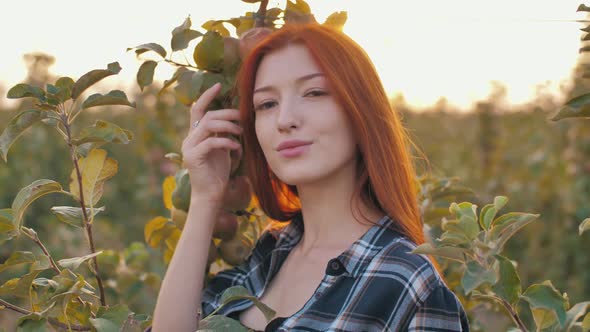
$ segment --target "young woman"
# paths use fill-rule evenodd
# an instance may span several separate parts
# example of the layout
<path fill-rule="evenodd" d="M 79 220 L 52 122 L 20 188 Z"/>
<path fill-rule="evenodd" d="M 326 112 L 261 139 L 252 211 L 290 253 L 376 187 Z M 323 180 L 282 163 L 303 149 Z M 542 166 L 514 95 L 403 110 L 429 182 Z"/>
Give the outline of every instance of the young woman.
<path fill-rule="evenodd" d="M 260 331 L 464 331 L 469 330 L 465 312 L 456 297 L 447 287 L 428 257 L 409 252 L 425 240 L 414 185 L 415 171 L 408 150 L 410 142 L 396 113 L 392 108 L 374 66 L 362 48 L 342 32 L 317 24 L 284 26 L 266 37 L 244 60 L 238 78 L 239 108 L 203 112 L 220 89 L 216 84 L 198 99 L 191 111 L 191 123 L 199 120 L 198 126 L 190 130 L 182 146 L 184 162 L 190 173 L 192 193 L 187 222 L 162 284 L 154 315 L 154 331 L 196 331 L 199 310 L 203 318 L 217 308 L 223 291 L 230 286 L 241 285 L 278 313 L 270 324 L 250 300 L 233 301 L 217 312 L 238 320 L 247 327 Z M 220 207 L 230 170 L 230 149 L 242 153 L 240 145 L 226 137 L 216 137 L 215 133 L 243 135 L 248 174 L 262 209 L 270 218 L 282 222 L 283 227 L 264 231 L 244 264 L 218 273 L 202 291 L 207 254 L 217 211 Z"/>

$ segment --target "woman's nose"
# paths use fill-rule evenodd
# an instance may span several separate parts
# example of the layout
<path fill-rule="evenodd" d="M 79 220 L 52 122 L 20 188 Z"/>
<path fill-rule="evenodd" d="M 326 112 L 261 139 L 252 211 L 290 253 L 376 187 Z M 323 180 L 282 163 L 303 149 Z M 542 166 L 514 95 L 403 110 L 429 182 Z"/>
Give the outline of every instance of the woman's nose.
<path fill-rule="evenodd" d="M 301 120 L 296 101 L 292 99 L 290 100 L 284 100 L 279 106 L 278 116 L 277 121 L 277 127 L 279 131 L 287 131 L 300 126 L 300 122 Z"/>

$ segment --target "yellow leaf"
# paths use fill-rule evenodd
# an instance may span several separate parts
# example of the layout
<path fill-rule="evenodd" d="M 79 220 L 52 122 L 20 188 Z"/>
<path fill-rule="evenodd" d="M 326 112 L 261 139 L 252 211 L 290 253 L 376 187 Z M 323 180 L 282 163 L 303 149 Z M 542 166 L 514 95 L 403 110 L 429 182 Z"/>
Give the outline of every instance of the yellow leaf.
<path fill-rule="evenodd" d="M 303 14 L 311 14 L 311 10 L 309 5 L 305 1 L 301 0 L 295 0 L 295 2 L 288 1 L 286 6 L 287 10 L 291 10 L 298 13 Z"/>
<path fill-rule="evenodd" d="M 345 11 L 341 11 L 339 12 L 335 12 L 330 15 L 326 20 L 323 25 L 331 26 L 341 31 L 344 25 L 347 20 L 347 12 Z"/>
<path fill-rule="evenodd" d="M 174 251 L 167 248 L 164 252 L 163 257 L 165 264 L 169 264 L 172 257 L 174 253 Z"/>
<path fill-rule="evenodd" d="M 174 190 L 176 186 L 175 180 L 174 176 L 167 176 L 163 182 L 162 186 L 163 196 L 163 200 L 164 204 L 167 209 L 171 210 L 173 206 L 172 203 L 172 193 Z"/>
<path fill-rule="evenodd" d="M 89 152 L 85 158 L 80 158 L 78 162 L 82 180 L 84 202 L 87 207 L 93 208 L 99 202 L 104 190 L 104 182 L 115 175 L 118 170 L 118 164 L 116 160 L 107 157 L 107 152 L 102 149 L 94 149 Z M 70 189 L 71 193 L 80 200 L 79 184 L 75 168 L 71 174 Z"/>
<path fill-rule="evenodd" d="M 162 241 L 163 235 L 161 231 L 166 227 L 169 221 L 166 217 L 158 216 L 149 221 L 144 228 L 144 233 L 145 241 L 152 247 L 156 248 L 160 243 Z M 171 223 L 176 228 L 172 222 Z"/>
<path fill-rule="evenodd" d="M 227 29 L 223 24 L 223 21 L 215 20 L 210 20 L 206 22 L 200 27 L 208 31 L 214 31 L 218 32 L 221 36 L 226 37 L 230 36 L 230 32 Z"/>
<path fill-rule="evenodd" d="M 534 308 L 536 309 L 532 309 L 533 317 L 539 331 L 548 327 L 552 325 L 556 322 L 557 322 L 557 316 L 554 311 L 549 310 L 542 308 Z"/>
<path fill-rule="evenodd" d="M 172 232 L 165 240 L 165 242 L 168 248 L 169 249 L 173 251 L 174 251 L 179 240 L 181 233 L 182 232 L 178 229 L 177 229 L 173 231 Z"/>

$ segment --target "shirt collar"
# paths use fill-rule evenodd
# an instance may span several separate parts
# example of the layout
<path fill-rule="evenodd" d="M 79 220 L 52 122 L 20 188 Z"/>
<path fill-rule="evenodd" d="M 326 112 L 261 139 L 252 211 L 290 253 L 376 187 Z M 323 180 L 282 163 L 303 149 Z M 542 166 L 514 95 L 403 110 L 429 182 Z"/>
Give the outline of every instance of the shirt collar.
<path fill-rule="evenodd" d="M 403 236 L 395 231 L 393 225 L 394 221 L 388 216 L 384 215 L 377 223 L 370 228 L 358 239 L 354 242 L 341 254 L 337 258 L 345 269 L 344 273 L 354 277 L 359 276 L 366 268 L 376 254 L 380 252 L 383 248 Z M 279 234 L 276 246 L 277 249 L 290 251 L 298 243 L 302 236 L 304 230 L 301 212 L 299 212 L 292 220 Z"/>

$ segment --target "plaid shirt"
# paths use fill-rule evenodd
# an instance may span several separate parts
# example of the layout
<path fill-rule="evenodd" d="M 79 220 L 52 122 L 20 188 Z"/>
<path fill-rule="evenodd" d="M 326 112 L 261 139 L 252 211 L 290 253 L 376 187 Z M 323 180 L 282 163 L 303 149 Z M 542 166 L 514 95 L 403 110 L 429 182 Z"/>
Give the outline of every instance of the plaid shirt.
<path fill-rule="evenodd" d="M 329 261 L 324 277 L 315 292 L 304 306 L 291 317 L 275 317 L 266 327 L 265 331 L 449 331 L 469 331 L 468 320 L 461 304 L 456 297 L 446 286 L 428 258 L 410 252 L 416 245 L 389 227 L 394 221 L 386 215 L 339 256 Z M 203 292 L 201 317 L 205 317 L 218 307 L 222 291 L 231 286 L 241 285 L 260 298 L 266 287 L 276 274 L 289 253 L 299 241 L 303 233 L 302 218 L 300 212 L 289 224 L 276 233 L 265 231 L 258 240 L 252 252 L 242 265 L 218 272 L 209 282 Z M 241 312 L 253 305 L 251 300 L 244 299 L 231 302 L 216 313 L 237 319 Z"/>

